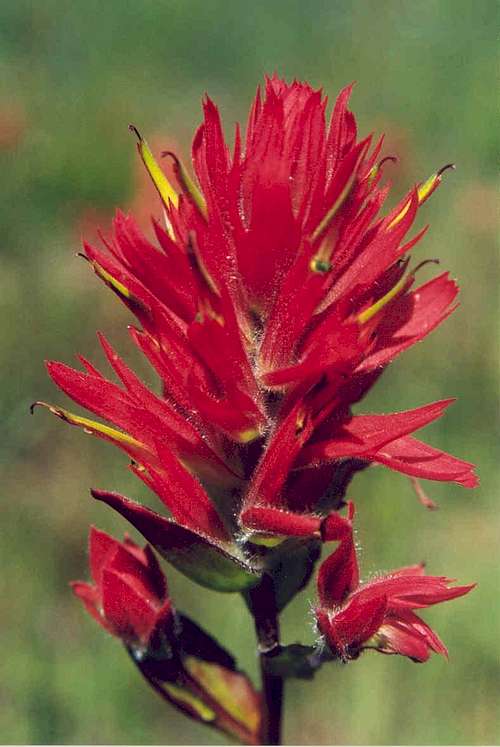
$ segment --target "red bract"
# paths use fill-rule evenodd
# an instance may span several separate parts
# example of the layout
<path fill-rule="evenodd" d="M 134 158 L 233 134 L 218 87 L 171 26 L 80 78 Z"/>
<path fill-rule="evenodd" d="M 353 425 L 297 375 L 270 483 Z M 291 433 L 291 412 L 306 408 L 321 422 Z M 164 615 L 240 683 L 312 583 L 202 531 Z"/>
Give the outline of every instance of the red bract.
<path fill-rule="evenodd" d="M 356 551 L 353 538 L 352 522 L 355 507 L 350 503 L 348 516 L 345 520 L 337 514 L 325 529 L 325 539 L 340 541 L 338 549 L 321 564 L 318 575 L 318 593 L 320 605 L 316 610 L 317 623 L 329 646 L 335 655 L 344 659 L 356 658 L 363 649 L 371 648 L 387 654 L 401 654 L 419 662 L 427 661 L 432 651 L 447 656 L 447 650 L 437 634 L 413 611 L 462 596 L 469 592 L 476 585 L 449 587 L 451 580 L 445 577 L 426 576 L 423 564 L 402 568 L 360 584 Z"/>
<path fill-rule="evenodd" d="M 169 624 L 173 612 L 164 575 L 159 566 L 150 547 L 140 548 L 128 537 L 121 543 L 105 533 L 92 527 L 89 536 L 89 557 L 93 584 L 76 581 L 71 584 L 76 596 L 81 599 L 88 611 L 107 631 L 128 643 L 147 645 L 155 631 Z"/>
<path fill-rule="evenodd" d="M 102 249 L 85 244 L 85 253 L 94 271 L 134 313 L 141 327 L 130 327 L 131 338 L 161 376 L 162 396 L 150 392 L 101 336 L 104 351 L 120 383 L 112 383 L 83 358 L 84 373 L 57 362 L 47 364 L 52 378 L 73 400 L 117 427 L 111 428 L 53 407 L 53 413 L 120 447 L 130 456 L 134 472 L 159 496 L 177 523 L 220 547 L 234 546 L 235 538 L 320 534 L 322 517 L 333 507 L 324 497 L 352 462 L 351 474 L 369 463 L 380 463 L 407 475 L 474 486 L 477 481 L 471 465 L 417 440 L 410 434 L 441 416 L 450 399 L 392 415 L 353 415 L 351 409 L 366 393 L 394 357 L 426 336 L 454 310 L 458 288 L 445 272 L 414 289 L 416 269 L 408 270 L 410 252 L 425 232 L 408 237 L 420 207 L 441 182 L 443 168 L 412 189 L 386 215 L 379 216 L 389 188 L 382 185 L 381 139 L 373 146 L 371 136 L 358 140 L 355 120 L 348 108 L 350 85 L 339 94 L 327 128 L 325 121 L 326 98 L 304 83 L 286 83 L 275 77 L 267 80 L 263 100 L 259 91 L 252 106 L 244 140 L 237 126 L 232 153 L 226 144 L 217 107 L 208 97 L 203 103 L 204 121 L 193 139 L 192 159 L 198 186 L 175 155 L 171 154 L 180 192 L 173 189 L 137 130 L 139 152 L 164 204 L 165 226 L 155 222 L 156 247 L 145 238 L 131 217 L 117 212 L 112 237 L 104 238 Z"/>

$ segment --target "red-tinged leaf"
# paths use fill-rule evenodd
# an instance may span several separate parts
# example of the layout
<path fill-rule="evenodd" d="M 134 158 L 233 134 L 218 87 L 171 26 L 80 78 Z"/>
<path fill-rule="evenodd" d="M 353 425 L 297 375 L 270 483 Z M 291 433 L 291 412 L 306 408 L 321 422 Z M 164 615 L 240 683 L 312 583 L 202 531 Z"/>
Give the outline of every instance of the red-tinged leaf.
<path fill-rule="evenodd" d="M 292 199 L 299 221 L 303 225 L 315 191 L 316 185 L 323 182 L 325 171 L 324 160 L 322 156 L 325 145 L 325 117 L 326 99 L 322 99 L 322 91 L 305 91 L 305 105 L 298 101 L 295 108 L 293 120 L 288 119 L 290 128 L 286 142 L 292 179 Z"/>
<path fill-rule="evenodd" d="M 474 472 L 474 465 L 461 460 L 410 437 L 406 436 L 387 444 L 378 452 L 365 455 L 368 459 L 383 464 L 391 469 L 414 477 L 439 481 L 452 481 L 469 488 L 477 487 L 479 481 Z"/>
<path fill-rule="evenodd" d="M 396 571 L 374 579 L 360 586 L 356 593 L 359 598 L 366 601 L 383 594 L 388 599 L 388 607 L 392 609 L 417 608 L 422 608 L 463 596 L 473 589 L 474 585 L 459 586 L 449 588 L 451 580 L 445 577 L 426 576 L 419 572 L 416 576 L 411 576 L 408 569 L 401 569 L 403 573 Z"/>
<path fill-rule="evenodd" d="M 348 501 L 347 506 L 348 512 L 346 517 L 341 516 L 338 512 L 334 511 L 330 513 L 323 519 L 321 527 L 321 534 L 323 542 L 347 540 L 351 541 L 353 532 L 352 526 L 352 522 L 355 515 L 355 507 L 353 501 Z"/>
<path fill-rule="evenodd" d="M 171 437 L 173 441 L 179 443 L 181 439 L 192 442 L 184 448 L 192 447 L 193 440 L 202 441 L 200 436 L 193 438 L 192 428 L 175 411 L 168 403 L 160 401 L 153 393 L 148 391 L 140 381 L 117 356 L 109 345 L 105 342 L 105 348 L 115 369 L 126 383 L 127 392 L 108 380 L 75 370 L 61 363 L 47 361 L 47 368 L 52 379 L 63 391 L 77 403 L 101 417 L 112 422 L 135 438 L 151 447 L 156 437 L 166 431 Z"/>
<path fill-rule="evenodd" d="M 247 676 L 240 672 L 230 670 L 218 664 L 204 661 L 193 656 L 189 656 L 184 659 L 183 663 L 192 678 L 202 690 L 208 702 L 214 702 L 214 709 L 217 714 L 216 722 L 218 727 L 237 735 L 243 731 L 247 733 L 246 742 L 258 744 L 259 740 L 261 717 L 261 696 L 256 692 Z"/>
<path fill-rule="evenodd" d="M 147 508 L 116 494 L 105 491 L 91 490 L 92 494 L 96 499 L 107 503 L 133 524 L 164 558 L 180 571 L 203 586 L 225 592 L 241 591 L 254 585 L 260 580 L 259 571 L 248 563 L 245 559 L 232 554 L 234 547 L 229 548 L 165 518 Z"/>
<path fill-rule="evenodd" d="M 288 268 L 300 242 L 300 228 L 295 219 L 292 208 L 292 196 L 287 164 L 281 159 L 279 152 L 282 146 L 275 134 L 280 124 L 269 122 L 270 134 L 267 139 L 269 146 L 258 164 L 254 161 L 244 169 L 242 181 L 243 194 L 248 213 L 251 217 L 248 228 L 238 245 L 238 267 L 252 304 L 264 313 L 268 312 L 276 292 L 276 278 Z M 266 256 L 266 262 L 260 261 L 262 256 Z"/>
<path fill-rule="evenodd" d="M 390 442 L 415 431 L 442 416 L 445 409 L 455 400 L 449 399 L 440 401 L 412 410 L 386 415 L 364 415 L 354 416 L 336 426 L 331 439 L 317 442 L 304 447 L 300 456 L 299 465 L 313 464 L 343 457 L 351 457 L 362 456 L 368 452 L 372 453 L 380 449 Z"/>
<path fill-rule="evenodd" d="M 140 282 L 161 302 L 182 318 L 193 319 L 196 310 L 193 298 L 195 294 L 195 286 L 189 273 L 187 263 L 184 258 L 184 268 L 181 264 L 177 255 L 173 261 L 170 253 L 167 257 L 147 241 L 140 231 L 133 218 L 118 211 L 114 221 L 116 239 L 129 269 Z M 174 273 L 180 271 L 181 266 L 184 271 L 181 276 L 184 282 L 179 284 L 179 275 Z M 191 292 L 190 298 L 186 290 Z"/>
<path fill-rule="evenodd" d="M 454 599 L 465 595 L 475 588 L 477 584 L 472 584 L 446 588 L 443 582 L 442 588 L 414 590 L 413 593 L 409 591 L 401 595 L 395 594 L 391 598 L 390 604 L 399 608 L 406 607 L 414 609 L 426 607 Z M 447 579 L 445 579 L 446 584 L 451 582 Z"/>
<path fill-rule="evenodd" d="M 355 134 L 352 130 L 350 120 L 348 116 L 349 112 L 347 106 L 355 83 L 351 83 L 342 89 L 337 98 L 333 107 L 331 117 L 326 147 L 327 161 L 327 178 L 331 178 L 334 173 L 338 162 L 348 147 L 352 144 Z"/>
<path fill-rule="evenodd" d="M 156 432 L 155 416 L 147 412 L 144 407 L 136 404 L 127 392 L 121 389 L 115 384 L 102 378 L 78 371 L 64 364 L 48 361 L 47 366 L 49 374 L 55 383 L 70 397 L 77 403 L 101 417 L 110 421 L 133 436 L 140 435 L 141 441 L 151 443 L 152 435 Z"/>
<path fill-rule="evenodd" d="M 326 212 L 312 234 L 315 240 L 327 233 L 332 224 L 333 220 L 350 197 L 354 186 L 356 176 L 359 170 L 360 163 L 370 146 L 371 140 L 371 136 L 368 137 L 356 144 L 343 157 L 334 173 L 325 193 L 324 200 L 324 204 L 326 207 Z"/>
<path fill-rule="evenodd" d="M 234 481 L 235 476 L 216 453 L 209 447 L 195 427 L 178 413 L 170 403 L 157 397 L 140 381 L 118 356 L 106 340 L 101 336 L 101 341 L 110 362 L 125 386 L 126 390 L 103 378 L 78 371 L 60 363 L 47 362 L 47 368 L 55 383 L 69 396 L 84 407 L 109 420 L 127 432 L 120 438 L 114 437 L 120 447 L 133 446 L 141 439 L 142 447 L 149 454 L 135 457 L 139 462 L 159 466 L 155 446 L 159 440 L 168 437 L 172 446 L 187 463 L 193 463 L 200 467 L 200 472 L 208 473 L 218 481 Z M 113 435 L 107 426 L 102 426 L 100 431 L 106 430 Z M 82 420 L 82 427 L 86 427 L 87 421 Z"/>
<path fill-rule="evenodd" d="M 205 392 L 192 386 L 191 391 L 191 402 L 205 420 L 220 428 L 230 438 L 241 443 L 247 442 L 259 437 L 263 422 L 262 414 L 256 406 L 254 400 L 247 394 L 231 386 L 225 397 L 216 398 Z"/>
<path fill-rule="evenodd" d="M 335 263 L 332 269 L 332 286 L 317 309 L 318 313 L 328 308 L 337 297 L 335 285 L 336 280 L 342 276 L 348 266 L 362 249 L 367 240 L 367 234 L 371 224 L 383 205 L 389 192 L 389 187 L 384 187 L 376 191 L 357 216 L 352 219 L 344 229 L 343 237 L 335 251 Z"/>
<path fill-rule="evenodd" d="M 150 319 L 150 305 L 154 297 L 126 268 L 113 257 L 84 242 L 85 253 L 98 277 L 111 289 L 139 320 L 143 325 L 148 326 Z"/>
<path fill-rule="evenodd" d="M 410 610 L 406 610 L 398 615 L 398 623 L 402 630 L 405 625 L 422 636 L 426 641 L 430 649 L 439 654 L 448 657 L 448 652 L 446 647 L 437 634 L 417 615 Z M 390 626 L 392 621 L 389 616 L 387 621 Z"/>
<path fill-rule="evenodd" d="M 294 256 L 294 260 L 284 278 L 268 319 L 260 351 L 260 357 L 265 371 L 284 366 L 289 363 L 301 338 L 330 284 L 329 273 L 313 271 L 312 267 L 318 248 L 318 243 L 313 234 L 313 238 L 303 237 Z M 357 146 L 349 157 L 356 161 L 369 143 L 365 140 Z M 335 202 L 326 207 L 334 212 L 341 207 Z M 322 222 L 317 228 L 320 234 L 324 230 Z M 328 212 L 324 219 L 328 225 L 330 218 Z M 354 178 L 351 172 L 350 179 Z M 342 193 L 341 197 L 347 197 Z"/>

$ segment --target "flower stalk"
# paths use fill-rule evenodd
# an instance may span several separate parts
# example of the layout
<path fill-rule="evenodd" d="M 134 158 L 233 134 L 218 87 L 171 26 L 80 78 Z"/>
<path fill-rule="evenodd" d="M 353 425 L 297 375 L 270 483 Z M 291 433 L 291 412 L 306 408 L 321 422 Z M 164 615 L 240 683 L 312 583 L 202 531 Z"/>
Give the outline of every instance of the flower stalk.
<path fill-rule="evenodd" d="M 273 582 L 269 575 L 265 573 L 260 584 L 249 591 L 247 595 L 247 602 L 254 621 L 257 641 L 262 691 L 262 744 L 277 745 L 281 744 L 281 737 L 284 690 L 284 682 L 282 676 L 270 673 L 268 664 L 269 660 L 278 655 L 281 651 L 279 621 Z"/>

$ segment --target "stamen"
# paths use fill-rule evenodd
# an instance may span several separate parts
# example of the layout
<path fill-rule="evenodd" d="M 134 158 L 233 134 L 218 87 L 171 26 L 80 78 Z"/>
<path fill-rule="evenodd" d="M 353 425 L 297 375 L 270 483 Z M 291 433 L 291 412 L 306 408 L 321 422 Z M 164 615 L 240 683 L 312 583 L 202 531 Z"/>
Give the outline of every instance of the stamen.
<path fill-rule="evenodd" d="M 428 497 L 423 488 L 420 482 L 417 478 L 410 476 L 409 478 L 410 482 L 419 501 L 423 506 L 432 511 L 439 508 L 438 504 Z"/>
<path fill-rule="evenodd" d="M 407 202 L 400 212 L 390 223 L 387 227 L 387 232 L 393 228 L 404 218 L 408 211 L 411 203 L 411 199 L 407 201 Z"/>
<path fill-rule="evenodd" d="M 187 255 L 192 268 L 195 272 L 208 287 L 211 292 L 215 293 L 218 297 L 220 294 L 218 288 L 207 270 L 200 255 L 195 234 L 191 231 L 188 236 L 187 251 Z"/>
<path fill-rule="evenodd" d="M 247 444 L 259 438 L 260 438 L 261 434 L 259 430 L 255 428 L 249 428 L 237 434 L 238 441 L 242 444 Z"/>
<path fill-rule="evenodd" d="M 428 264 L 433 264 L 438 265 L 440 264 L 440 260 L 436 258 L 431 258 L 422 261 L 412 270 L 410 271 L 410 275 L 414 277 L 417 272 L 421 269 Z"/>
<path fill-rule="evenodd" d="M 382 158 L 379 163 L 374 165 L 370 171 L 367 178 L 370 183 L 373 181 L 386 162 L 390 162 L 397 163 L 398 159 L 396 156 L 387 156 Z"/>
<path fill-rule="evenodd" d="M 359 324 L 364 324 L 374 316 L 383 308 L 408 285 L 409 282 L 413 280 L 413 278 L 410 274 L 409 276 L 404 276 L 381 298 L 378 301 L 358 315 L 357 320 Z"/>
<path fill-rule="evenodd" d="M 170 151 L 165 151 L 161 153 L 162 158 L 168 156 L 172 158 L 174 163 L 174 171 L 183 191 L 189 195 L 203 217 L 207 220 L 207 207 L 206 202 L 201 192 L 191 178 L 176 154 Z"/>
<path fill-rule="evenodd" d="M 446 170 L 455 170 L 457 166 L 453 163 L 449 163 L 439 169 L 437 173 L 440 178 Z"/>
<path fill-rule="evenodd" d="M 134 294 L 122 283 L 114 277 L 95 261 L 91 260 L 90 262 L 97 276 L 101 278 L 104 282 L 118 297 L 126 302 L 130 308 L 131 306 L 144 314 L 150 315 L 150 309 Z"/>
<path fill-rule="evenodd" d="M 422 268 L 428 264 L 439 264 L 439 259 L 426 259 L 421 262 L 412 270 L 408 274 L 403 276 L 385 295 L 370 307 L 359 314 L 357 320 L 360 324 L 364 324 L 374 316 L 404 289 L 412 284 L 415 278 L 416 273 Z M 409 260 L 404 260 L 407 266 Z"/>
<path fill-rule="evenodd" d="M 68 423 L 82 428 L 84 432 L 90 435 L 100 434 L 115 441 L 137 448 L 145 449 L 143 444 L 128 434 L 110 427 L 104 424 L 74 414 L 62 408 L 51 405 L 43 401 L 36 401 L 30 407 L 30 412 L 33 414 L 35 407 L 40 406 L 46 408 L 53 414 Z"/>
<path fill-rule="evenodd" d="M 423 204 L 432 194 L 442 181 L 442 176 L 447 170 L 456 168 L 452 162 L 442 167 L 435 173 L 430 176 L 418 189 L 419 205 Z"/>
<path fill-rule="evenodd" d="M 336 230 L 333 235 L 326 236 L 321 243 L 317 253 L 313 257 L 309 263 L 309 267 L 311 271 L 317 274 L 324 275 L 331 271 L 332 267 L 331 259 L 336 243 L 338 233 Z"/>
<path fill-rule="evenodd" d="M 160 168 L 153 155 L 147 143 L 134 125 L 130 124 L 128 129 L 138 137 L 137 149 L 146 168 L 166 208 L 171 206 L 178 207 L 178 195 L 171 185 L 164 173 Z"/>
<path fill-rule="evenodd" d="M 204 297 L 205 298 L 200 298 L 198 305 L 198 312 L 196 316 L 196 321 L 202 323 L 205 316 L 206 316 L 215 321 L 222 327 L 226 324 L 223 316 L 216 313 L 211 304 L 208 298 Z"/>
<path fill-rule="evenodd" d="M 442 174 L 449 169 L 455 169 L 455 165 L 451 163 L 446 165 L 430 176 L 427 180 L 417 187 L 418 205 L 420 206 L 425 203 L 442 181 Z M 392 220 L 387 229 L 390 230 L 402 220 L 408 211 L 412 200 L 410 198 L 398 215 Z"/>
<path fill-rule="evenodd" d="M 307 413 L 304 409 L 300 409 L 298 413 L 297 413 L 295 429 L 295 434 L 298 436 L 304 430 L 306 423 L 307 417 Z"/>
<path fill-rule="evenodd" d="M 94 261 L 90 261 L 91 264 L 96 274 L 113 290 L 121 297 L 128 300 L 131 298 L 131 294 L 128 288 L 122 283 L 115 278 L 100 265 Z"/>
<path fill-rule="evenodd" d="M 316 241 L 329 226 L 339 210 L 342 206 L 350 193 L 357 175 L 356 169 L 354 169 L 351 175 L 337 199 L 313 232 L 311 236 L 312 242 Z"/>
<path fill-rule="evenodd" d="M 385 163 L 391 161 L 389 162 L 397 163 L 399 159 L 395 156 L 387 156 L 383 158 L 382 158 L 378 165 L 378 169 L 380 170 L 384 164 Z"/>
<path fill-rule="evenodd" d="M 310 269 L 314 272 L 318 274 L 327 274 L 332 268 L 331 262 L 326 259 L 321 258 L 318 253 L 311 261 L 310 264 Z"/>

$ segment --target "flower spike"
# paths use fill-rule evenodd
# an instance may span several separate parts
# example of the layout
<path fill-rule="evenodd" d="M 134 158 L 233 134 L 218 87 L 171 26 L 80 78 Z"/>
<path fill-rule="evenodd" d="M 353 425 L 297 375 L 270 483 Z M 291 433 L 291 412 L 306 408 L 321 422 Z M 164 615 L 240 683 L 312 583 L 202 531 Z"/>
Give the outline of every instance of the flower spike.
<path fill-rule="evenodd" d="M 466 595 L 474 585 L 455 586 L 448 577 L 427 575 L 421 563 L 362 581 L 354 538 L 354 505 L 347 495 L 354 476 L 374 464 L 407 475 L 422 505 L 435 509 L 419 480 L 436 480 L 473 488 L 479 483 L 472 464 L 414 438 L 415 433 L 444 415 L 453 398 L 390 413 L 366 413 L 360 404 L 394 358 L 426 337 L 457 309 L 458 286 L 446 271 L 417 286 L 416 277 L 421 268 L 439 260 L 413 258 L 428 229 L 411 230 L 452 163 L 410 187 L 389 210 L 384 207 L 392 186 L 384 179 L 384 168 L 396 156 L 381 157 L 384 137 L 360 136 L 349 103 L 353 84 L 342 89 L 327 120 L 324 92 L 296 80 L 289 84 L 274 74 L 258 89 L 244 131 L 237 124 L 233 147 L 229 148 L 218 107 L 207 95 L 202 102 L 202 121 L 193 138 L 190 165 L 168 150 L 177 186 L 173 187 L 141 133 L 131 124 L 140 157 L 162 203 L 165 223 L 152 220 L 154 240 L 147 238 L 132 216 L 117 210 L 110 233 L 99 234 L 99 246 L 84 243 L 84 256 L 94 272 L 136 319 L 128 328 L 132 343 L 149 362 L 159 381 L 154 390 L 144 383 L 102 334 L 98 335 L 109 373 L 79 355 L 80 369 L 49 360 L 46 370 L 60 390 L 92 416 L 77 414 L 57 405 L 35 402 L 63 421 L 120 448 L 127 455 L 131 472 L 158 498 L 157 511 L 108 490 L 91 490 L 94 498 L 117 512 L 150 542 L 143 550 L 126 537 L 122 543 L 93 528 L 90 537 L 91 583 L 75 582 L 72 590 L 102 627 L 123 641 L 136 667 L 159 695 L 189 716 L 247 744 L 280 744 L 279 728 L 284 676 L 311 677 L 326 660 L 355 660 L 366 648 L 425 662 L 433 652 L 447 656 L 445 645 L 419 615 L 419 610 Z M 259 694 L 228 652 L 191 620 L 173 608 L 164 577 L 151 547 L 168 563 L 196 583 L 213 591 L 242 594 L 256 625 L 263 687 Z M 278 615 L 311 578 L 325 543 L 336 543 L 318 569 L 315 617 L 320 636 L 316 647 L 281 645 Z"/>

